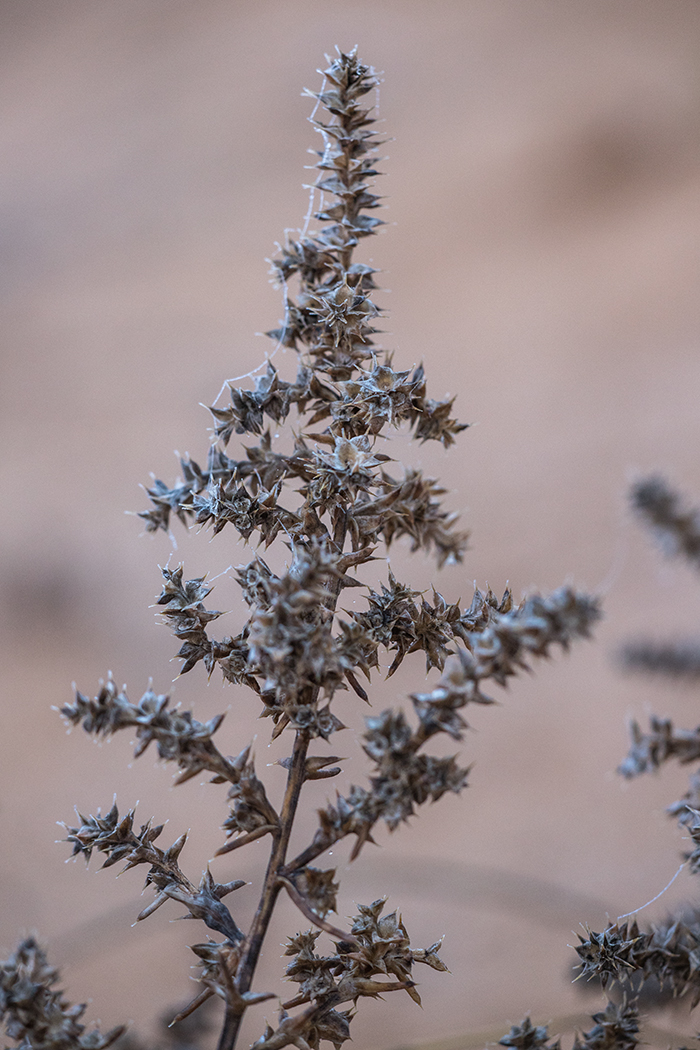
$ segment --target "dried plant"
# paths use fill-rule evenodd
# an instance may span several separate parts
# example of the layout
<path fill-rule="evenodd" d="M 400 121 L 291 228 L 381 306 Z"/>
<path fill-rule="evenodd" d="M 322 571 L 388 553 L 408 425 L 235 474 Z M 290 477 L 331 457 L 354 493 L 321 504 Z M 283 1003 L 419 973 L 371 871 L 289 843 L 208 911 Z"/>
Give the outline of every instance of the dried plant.
<path fill-rule="evenodd" d="M 634 510 L 646 527 L 652 531 L 663 551 L 669 556 L 682 557 L 696 569 L 700 569 L 700 511 L 684 507 L 682 497 L 671 488 L 663 477 L 651 476 L 638 481 L 631 490 L 630 501 Z M 694 681 L 700 676 L 700 637 L 685 639 L 675 637 L 667 642 L 646 638 L 626 642 L 619 653 L 624 669 Z"/>
<path fill-rule="evenodd" d="M 45 953 L 33 937 L 27 937 L 19 946 L 15 953 L 0 965 L 0 1013 L 5 1021 L 6 1033 L 23 1047 L 31 1047 L 35 1050 L 52 1050 L 56 1048 L 76 1048 L 80 1050 L 105 1050 L 123 1034 L 125 1029 L 122 1025 L 103 1036 L 97 1029 L 86 1034 L 80 1019 L 85 1010 L 85 1005 L 72 1005 L 65 1000 L 61 991 L 54 988 L 59 976 L 57 970 L 50 966 Z"/>
<path fill-rule="evenodd" d="M 347 926 L 330 923 L 338 888 L 335 870 L 311 865 L 337 841 L 350 837 L 354 860 L 382 822 L 393 832 L 424 804 L 465 788 L 468 771 L 456 758 L 426 754 L 424 746 L 440 733 L 460 742 L 467 724 L 462 712 L 469 703 L 489 704 L 488 682 L 500 685 L 551 651 L 587 634 L 599 615 L 596 600 L 569 587 L 515 604 L 511 594 L 477 590 L 466 609 L 435 592 L 428 598 L 387 570 L 386 577 L 369 587 L 355 573 L 402 537 L 442 565 L 461 563 L 468 537 L 442 502 L 443 487 L 416 468 L 395 466 L 386 451 L 387 430 L 403 427 L 418 441 L 438 441 L 448 449 L 466 427 L 452 416 L 453 399 L 430 399 L 422 366 L 396 371 L 391 356 L 375 344 L 374 269 L 355 260 L 355 248 L 382 223 L 374 214 L 381 201 L 372 190 L 379 143 L 366 97 L 377 85 L 377 75 L 352 52 L 328 59 L 322 89 L 309 93 L 326 116 L 312 121 L 321 138 L 315 186 L 323 201 L 315 216 L 320 228 L 287 240 L 271 267 L 284 292 L 285 317 L 271 339 L 298 354 L 296 377 L 285 381 L 271 359 L 250 390 L 229 383 L 229 405 L 211 408 L 215 432 L 206 467 L 185 458 L 180 479 L 171 485 L 156 480 L 149 491 L 153 507 L 141 515 L 148 531 L 169 530 L 172 520 L 238 536 L 261 547 L 288 546 L 288 567 L 278 575 L 259 554 L 237 570 L 237 582 L 251 613 L 236 635 L 216 638 L 210 633 L 221 612 L 204 605 L 213 589 L 204 577 L 187 579 L 182 566 L 164 569 L 158 607 L 178 641 L 183 675 L 201 665 L 208 676 L 218 669 L 225 680 L 254 697 L 275 738 L 285 733 L 290 742 L 284 797 L 274 801 L 256 772 L 251 746 L 238 744 L 231 758 L 216 745 L 223 715 L 201 722 L 149 688 L 136 703 L 109 678 L 93 698 L 80 694 L 61 710 L 65 721 L 101 738 L 126 728 L 135 733 L 137 756 L 153 743 L 161 759 L 176 764 L 179 784 L 204 773 L 228 791 L 229 810 L 219 855 L 227 855 L 262 837 L 269 841 L 269 859 L 251 926 L 242 930 L 227 899 L 243 882 L 217 880 L 208 868 L 193 882 L 179 866 L 185 834 L 165 849 L 158 845 L 163 824 L 136 824 L 134 810 L 89 814 L 64 827 L 75 856 L 104 855 L 104 866 L 144 867 L 155 896 L 137 917 L 142 920 L 171 900 L 206 925 L 209 938 L 191 947 L 200 965 L 201 993 L 177 1017 L 183 1018 L 216 995 L 226 1006 L 219 1050 L 232 1050 L 246 1010 L 275 996 L 253 988 L 256 967 L 279 894 L 286 893 L 298 910 L 305 929 L 288 938 L 286 976 L 297 988 L 254 1045 L 260 1050 L 315 1050 L 323 1040 L 342 1046 L 360 999 L 402 991 L 419 1004 L 414 964 L 445 970 L 438 941 L 424 949 L 413 948 L 399 912 L 385 913 L 385 896 L 360 907 Z M 385 710 L 366 719 L 362 746 L 371 766 L 367 784 L 347 787 L 319 811 L 317 830 L 297 856 L 289 857 L 290 838 L 306 782 L 340 776 L 343 760 L 332 754 L 331 736 L 345 728 L 333 709 L 334 696 L 347 688 L 367 702 L 365 685 L 388 653 L 390 676 L 408 656 L 420 652 L 441 677 L 425 691 L 412 693 L 413 721 L 401 710 Z M 119 1033 L 83 1036 L 76 1014 L 50 987 L 55 975 L 34 943 L 27 941 L 3 971 L 3 1010 L 9 1018 L 9 1034 L 29 1047 L 107 1046 Z M 635 1027 L 630 1012 L 602 1013 L 582 1046 L 609 1047 L 608 1031 L 624 1032 L 615 1045 L 633 1047 Z M 365 589 L 365 608 L 344 614 L 338 600 L 347 588 Z M 542 1046 L 547 1033 L 520 1028 L 503 1045 Z M 234 434 L 248 437 L 235 460 L 226 451 Z M 297 425 L 283 430 L 293 406 Z"/>
<path fill-rule="evenodd" d="M 611 924 L 600 934 L 589 930 L 576 949 L 579 957 L 581 976 L 598 979 L 603 987 L 616 984 L 639 993 L 651 986 L 657 1002 L 688 996 L 692 1009 L 700 1002 L 700 909 L 693 903 L 679 908 L 663 921 L 641 930 L 636 922 Z M 663 478 L 652 476 L 634 484 L 630 495 L 632 507 L 646 526 L 650 528 L 666 554 L 685 558 L 696 568 L 700 567 L 700 512 L 683 508 L 683 502 Z M 700 728 L 685 730 L 676 728 L 671 719 L 651 716 L 649 732 L 644 732 L 636 721 L 631 722 L 631 749 L 617 771 L 628 779 L 657 770 L 666 762 L 675 759 L 683 764 L 700 761 Z M 697 653 L 700 649 L 700 640 L 662 644 L 652 640 L 642 640 L 626 645 L 622 651 L 625 667 L 635 672 L 661 674 L 675 680 L 680 677 L 697 680 Z M 676 818 L 693 848 L 682 853 L 683 864 L 694 874 L 700 873 L 700 773 L 700 768 L 691 775 L 688 790 L 682 798 L 668 807 L 668 814 Z"/>
<path fill-rule="evenodd" d="M 605 1010 L 592 1015 L 594 1025 L 591 1030 L 576 1036 L 572 1050 L 633 1050 L 641 1041 L 637 1038 L 639 1031 L 638 1014 L 635 1005 L 625 1003 L 618 1005 L 609 1001 Z M 560 1039 L 549 1040 L 548 1025 L 533 1026 L 528 1016 L 520 1025 L 512 1026 L 509 1034 L 499 1040 L 499 1045 L 519 1050 L 560 1050 Z"/>

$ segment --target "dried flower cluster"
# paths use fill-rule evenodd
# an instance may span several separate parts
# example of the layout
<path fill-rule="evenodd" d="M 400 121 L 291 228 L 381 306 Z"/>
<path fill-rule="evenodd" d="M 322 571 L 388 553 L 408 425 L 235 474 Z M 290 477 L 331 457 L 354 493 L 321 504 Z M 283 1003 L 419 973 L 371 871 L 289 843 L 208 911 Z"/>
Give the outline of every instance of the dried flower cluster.
<path fill-rule="evenodd" d="M 221 612 L 204 605 L 213 588 L 202 578 L 186 579 L 183 567 L 165 568 L 158 609 L 178 640 L 182 674 L 201 665 L 254 697 L 274 736 L 291 740 L 283 799 L 273 801 L 256 773 L 250 745 L 227 757 L 214 743 L 223 715 L 201 722 L 149 688 L 136 704 L 109 677 L 92 699 L 80 693 L 61 710 L 65 721 L 101 738 L 126 728 L 135 733 L 137 756 L 153 742 L 160 758 L 178 767 L 178 784 L 203 773 L 228 790 L 229 811 L 219 856 L 266 837 L 271 847 L 255 917 L 244 931 L 223 899 L 243 884 L 237 879 L 219 883 L 207 868 L 198 883 L 185 876 L 178 862 L 187 836 L 183 834 L 167 850 L 156 846 L 163 824 L 136 825 L 133 809 L 121 817 L 115 803 L 106 815 L 79 815 L 76 826 L 64 825 L 75 855 L 105 854 L 104 865 L 147 866 L 146 883 L 156 895 L 137 917 L 142 920 L 173 899 L 217 937 L 193 946 L 203 988 L 180 1019 L 216 995 L 226 1010 L 218 1048 L 232 1050 L 246 1009 L 273 996 L 252 988 L 257 963 L 278 896 L 284 890 L 310 928 L 289 938 L 287 977 L 299 987 L 254 1046 L 316 1050 L 323 1040 L 342 1046 L 359 999 L 401 990 L 419 1004 L 413 964 L 444 970 L 439 943 L 416 950 L 397 911 L 384 915 L 385 897 L 361 908 L 346 930 L 327 920 L 336 907 L 337 871 L 310 866 L 333 844 L 350 836 L 354 859 L 382 821 L 392 831 L 423 805 L 464 789 L 468 772 L 455 758 L 430 755 L 423 747 L 439 733 L 460 741 L 467 724 L 461 712 L 470 703 L 492 703 L 482 687 L 491 679 L 500 686 L 539 658 L 588 634 L 599 613 L 596 601 L 568 587 L 515 604 L 511 594 L 476 591 L 467 609 L 434 591 L 429 599 L 391 573 L 370 588 L 355 573 L 404 536 L 412 549 L 434 554 L 438 567 L 462 562 L 468 536 L 442 502 L 442 486 L 415 468 L 390 467 L 386 431 L 403 426 L 418 441 L 439 441 L 447 449 L 466 427 L 452 416 L 453 401 L 428 398 L 423 366 L 395 371 L 391 357 L 375 345 L 374 269 L 354 260 L 357 244 L 377 230 L 379 197 L 371 191 L 379 145 L 366 97 L 377 84 L 376 74 L 352 53 L 339 53 L 325 68 L 323 88 L 311 95 L 327 117 L 313 121 L 323 143 L 317 160 L 318 230 L 287 240 L 272 264 L 274 277 L 284 288 L 285 317 L 270 337 L 299 355 L 295 380 L 285 381 L 270 360 L 251 390 L 229 385 L 229 405 L 211 408 L 215 437 L 204 469 L 191 459 L 182 460 L 182 478 L 170 486 L 157 479 L 148 491 L 154 507 L 141 515 L 148 531 L 169 530 L 173 518 L 268 547 L 286 543 L 290 552 L 286 571 L 276 574 L 258 554 L 235 577 L 251 613 L 236 635 L 214 638 L 210 633 Z M 367 702 L 365 684 L 386 660 L 391 676 L 406 657 L 419 652 L 442 676 L 429 691 L 412 693 L 413 721 L 401 710 L 385 710 L 366 719 L 363 748 L 372 768 L 366 785 L 351 785 L 319 811 L 317 828 L 306 848 L 290 860 L 290 838 L 305 782 L 339 776 L 343 760 L 330 753 L 331 736 L 345 728 L 333 710 L 334 695 L 348 689 Z M 624 1050 L 634 1045 L 632 1014 L 624 1011 L 600 1017 L 582 1047 L 612 1047 L 608 1031 L 624 1031 L 615 1044 Z M 49 1007 L 68 1017 L 60 998 L 50 999 L 42 954 L 26 947 L 6 965 L 9 990 L 14 974 L 39 966 L 34 982 Z M 13 1019 L 10 1034 L 42 1048 L 87 1045 L 79 1033 L 66 1040 L 61 1030 L 35 1041 L 28 1019 L 18 1026 L 20 999 L 7 998 Z M 365 606 L 343 614 L 338 598 L 348 587 L 364 590 Z M 533 1041 L 515 1029 L 504 1046 L 541 1046 L 546 1035 Z M 234 433 L 251 438 L 233 460 L 226 452 Z M 295 408 L 296 428 L 273 434 Z M 99 1050 L 107 1041 L 86 1037 Z"/>
<path fill-rule="evenodd" d="M 670 556 L 682 556 L 696 568 L 700 568 L 700 514 L 697 510 L 685 508 L 681 497 L 668 484 L 663 477 L 651 476 L 636 483 L 632 488 L 631 499 L 633 508 L 640 516 L 648 527 L 652 529 L 664 551 Z"/>
<path fill-rule="evenodd" d="M 637 1037 L 639 1032 L 638 1013 L 634 1004 L 608 1002 L 605 1011 L 594 1014 L 592 1019 L 595 1023 L 592 1029 L 576 1037 L 573 1046 L 573 1050 L 633 1050 L 641 1042 Z M 520 1025 L 512 1026 L 509 1034 L 499 1040 L 499 1045 L 518 1050 L 560 1050 L 559 1038 L 549 1042 L 548 1025 L 533 1026 L 528 1016 Z"/>
<path fill-rule="evenodd" d="M 652 926 L 646 931 L 640 931 L 635 921 L 629 924 L 613 924 L 599 934 L 587 929 L 587 937 L 579 937 L 581 943 L 575 948 L 580 960 L 581 975 L 587 978 L 599 978 L 603 987 L 614 981 L 626 986 L 632 977 L 637 988 L 646 981 L 652 981 L 673 997 L 690 996 L 692 1009 L 700 1002 L 700 911 L 685 910 L 680 913 Z"/>
<path fill-rule="evenodd" d="M 665 643 L 649 639 L 629 641 L 621 647 L 621 659 L 625 669 L 688 680 L 700 679 L 700 640 L 672 640 Z"/>
<path fill-rule="evenodd" d="M 631 505 L 645 526 L 652 530 L 665 554 L 684 558 L 696 569 L 700 569 L 700 510 L 685 507 L 682 497 L 671 488 L 663 477 L 652 476 L 638 481 L 631 490 Z M 650 673 L 692 681 L 700 677 L 700 638 L 683 639 L 675 637 L 667 641 L 660 641 L 647 638 L 628 642 L 622 648 L 620 654 L 622 664 L 628 670 Z"/>
<path fill-rule="evenodd" d="M 126 1031 L 122 1025 L 103 1035 L 96 1029 L 87 1032 L 80 1019 L 86 1008 L 86 1004 L 72 1005 L 65 1000 L 62 992 L 54 988 L 59 976 L 57 970 L 50 966 L 44 952 L 33 937 L 27 937 L 10 958 L 0 964 L 0 1017 L 4 1020 L 7 1035 L 22 1046 L 34 1050 L 105 1050 Z"/>

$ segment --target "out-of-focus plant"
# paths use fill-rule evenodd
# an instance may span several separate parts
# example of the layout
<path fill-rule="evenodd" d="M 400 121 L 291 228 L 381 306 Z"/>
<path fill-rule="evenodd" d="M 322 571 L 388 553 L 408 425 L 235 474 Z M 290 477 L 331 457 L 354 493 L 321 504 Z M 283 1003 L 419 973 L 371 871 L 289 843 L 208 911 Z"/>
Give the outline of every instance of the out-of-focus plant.
<path fill-rule="evenodd" d="M 576 949 L 579 956 L 581 977 L 599 980 L 603 987 L 619 985 L 627 998 L 650 990 L 658 1005 L 676 998 L 688 997 L 692 1009 L 700 1002 L 700 909 L 695 902 L 679 908 L 662 921 L 642 930 L 636 921 L 611 923 L 600 934 L 589 930 Z M 700 512 L 686 507 L 680 495 L 659 475 L 637 480 L 630 492 L 630 505 L 667 555 L 683 558 L 696 569 L 700 568 Z M 676 727 L 671 719 L 652 716 L 646 733 L 634 719 L 631 724 L 631 747 L 618 772 L 629 779 L 654 771 L 673 758 L 684 764 L 700 761 L 700 728 L 687 730 Z M 645 637 L 625 644 L 620 653 L 622 665 L 631 672 L 658 675 L 676 683 L 681 679 L 696 683 L 700 672 L 700 639 L 676 639 L 664 642 Z M 668 806 L 668 814 L 677 818 L 692 847 L 681 855 L 691 873 L 700 873 L 700 769 L 691 774 L 689 788 L 681 799 Z"/>

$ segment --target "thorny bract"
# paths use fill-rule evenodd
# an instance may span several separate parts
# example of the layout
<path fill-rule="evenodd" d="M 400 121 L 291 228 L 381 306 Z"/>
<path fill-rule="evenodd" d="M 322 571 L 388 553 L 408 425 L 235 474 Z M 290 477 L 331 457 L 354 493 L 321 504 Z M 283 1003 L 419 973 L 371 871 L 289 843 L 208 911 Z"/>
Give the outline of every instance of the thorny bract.
<path fill-rule="evenodd" d="M 423 804 L 464 788 L 468 771 L 454 758 L 425 754 L 424 745 L 439 733 L 461 741 L 466 705 L 491 703 L 483 688 L 490 678 L 501 685 L 536 658 L 587 633 L 599 615 L 596 600 L 567 588 L 514 605 L 511 593 L 476 592 L 467 609 L 433 591 L 430 600 L 388 571 L 378 584 L 365 588 L 354 572 L 406 536 L 412 550 L 433 554 L 438 566 L 461 563 L 468 538 L 441 501 L 444 489 L 419 469 L 392 465 L 385 432 L 403 426 L 419 441 L 439 441 L 448 449 L 466 427 L 452 416 L 453 399 L 430 399 L 422 366 L 396 371 L 391 356 L 375 344 L 374 268 L 355 259 L 355 248 L 381 225 L 373 185 L 379 142 L 367 96 L 379 82 L 353 51 L 328 60 L 321 92 L 309 92 L 326 116 L 312 120 L 321 137 L 315 188 L 322 197 L 317 230 L 288 239 L 273 262 L 273 275 L 284 289 L 285 319 L 269 336 L 298 355 L 296 379 L 284 381 L 271 359 L 250 390 L 229 383 L 230 404 L 212 408 L 214 438 L 205 469 L 191 459 L 182 460 L 182 478 L 172 486 L 156 480 L 148 492 L 154 507 L 141 515 L 148 531 L 169 530 L 172 518 L 268 546 L 287 544 L 289 567 L 278 576 L 258 554 L 236 574 L 251 615 L 234 636 L 211 636 L 220 612 L 204 604 L 213 588 L 203 578 L 187 579 L 182 566 L 164 569 L 159 608 L 177 638 L 183 674 L 201 665 L 208 676 L 215 671 L 260 705 L 275 738 L 285 733 L 291 741 L 283 799 L 273 801 L 256 773 L 249 744 L 229 758 L 213 743 L 223 715 L 202 723 L 150 689 L 135 703 L 109 679 L 92 699 L 79 692 L 62 716 L 98 738 L 128 727 L 136 734 L 138 756 L 153 742 L 161 759 L 177 764 L 180 783 L 204 773 L 228 790 L 229 811 L 219 854 L 228 854 L 260 838 L 270 840 L 269 860 L 252 925 L 243 931 L 225 900 L 243 883 L 219 880 L 208 870 L 194 883 L 179 866 L 186 835 L 164 849 L 157 845 L 163 824 L 136 824 L 134 810 L 83 816 L 65 831 L 76 855 L 104 854 L 104 865 L 144 866 L 155 896 L 138 919 L 174 900 L 207 927 L 209 938 L 193 946 L 203 990 L 180 1017 L 217 995 L 226 1005 L 219 1050 L 232 1050 L 245 1010 L 275 995 L 252 987 L 257 963 L 278 895 L 286 892 L 298 909 L 305 928 L 286 942 L 287 978 L 298 987 L 254 1045 L 260 1050 L 316 1049 L 323 1040 L 341 1046 L 360 999 L 397 991 L 419 1003 L 413 964 L 444 970 L 439 943 L 415 950 L 397 910 L 386 914 L 384 897 L 362 906 L 346 928 L 328 921 L 336 906 L 336 871 L 311 865 L 335 843 L 350 836 L 354 860 L 382 821 L 393 831 Z M 390 676 L 407 656 L 418 651 L 443 675 L 429 691 L 412 693 L 413 720 L 401 710 L 386 710 L 367 718 L 362 745 L 372 768 L 366 785 L 349 785 L 319 812 L 317 832 L 297 856 L 288 857 L 290 837 L 305 781 L 339 776 L 342 766 L 327 744 L 343 726 L 332 708 L 335 692 L 349 688 L 366 702 L 364 684 L 388 653 Z M 10 1034 L 35 1050 L 74 1046 L 106 1047 L 120 1032 L 82 1034 L 75 1010 L 50 988 L 55 976 L 35 942 L 26 942 L 2 970 L 3 1011 L 8 1015 Z M 338 600 L 347 587 L 365 589 L 363 609 L 343 613 Z M 282 428 L 294 405 L 297 420 L 280 441 L 269 427 Z M 227 454 L 233 434 L 247 436 L 235 460 Z"/>

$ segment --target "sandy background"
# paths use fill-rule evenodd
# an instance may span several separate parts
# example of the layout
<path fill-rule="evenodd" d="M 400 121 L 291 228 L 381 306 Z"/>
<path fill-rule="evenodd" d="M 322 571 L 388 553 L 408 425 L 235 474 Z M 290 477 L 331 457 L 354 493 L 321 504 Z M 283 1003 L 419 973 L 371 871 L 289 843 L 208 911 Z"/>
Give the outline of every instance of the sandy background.
<path fill-rule="evenodd" d="M 447 598 L 469 600 L 473 584 L 551 589 L 567 579 L 604 593 L 606 617 L 594 640 L 512 686 L 500 707 L 477 711 L 463 753 L 475 766 L 467 794 L 446 800 L 348 868 L 345 848 L 338 851 L 343 915 L 387 891 L 419 946 L 446 932 L 444 955 L 453 975 L 420 972 L 423 1012 L 402 995 L 363 1005 L 353 1028 L 355 1048 L 393 1047 L 493 1028 L 495 1037 L 529 1010 L 538 1022 L 601 1006 L 567 983 L 574 929 L 638 907 L 659 892 L 677 868 L 681 838 L 662 810 L 685 789 L 681 770 L 626 787 L 613 773 L 626 748 L 626 718 L 655 709 L 696 725 L 696 693 L 620 676 L 611 657 L 620 641 L 639 632 L 692 634 L 699 625 L 700 592 L 689 570 L 662 561 L 626 514 L 624 490 L 637 471 L 662 470 L 697 499 L 700 294 L 700 6 L 693 0 L 482 0 L 331 3 L 257 0 L 4 0 L 0 5 L 2 284 L 0 643 L 2 734 L 0 943 L 7 951 L 30 928 L 48 940 L 69 992 L 107 1024 L 132 1018 L 143 1032 L 162 1007 L 192 994 L 186 945 L 204 937 L 195 924 L 170 923 L 178 908 L 164 909 L 134 930 L 142 878 L 64 864 L 55 822 L 112 802 L 170 821 L 165 836 L 193 830 L 182 864 L 195 879 L 221 840 L 222 799 L 196 781 L 172 792 L 170 774 L 147 755 L 133 766 L 127 738 L 97 748 L 81 731 L 67 737 L 51 706 L 70 701 L 72 679 L 87 693 L 110 668 L 137 700 L 152 674 L 158 692 L 172 688 L 174 642 L 149 610 L 172 546 L 166 536 L 147 538 L 125 511 L 147 506 L 138 483 L 176 476 L 174 449 L 205 459 L 209 404 L 225 379 L 258 366 L 268 343 L 253 333 L 275 326 L 282 309 L 264 263 L 285 228 L 300 225 L 307 206 L 307 149 L 315 144 L 302 87 L 317 88 L 324 51 L 359 44 L 361 57 L 386 73 L 378 110 L 387 133 L 385 230 L 362 253 L 382 270 L 385 342 L 402 368 L 424 359 L 432 395 L 457 394 L 460 418 L 476 423 L 453 450 L 395 447 L 444 480 L 473 537 L 464 567 L 443 573 L 398 551 L 392 562 L 415 586 L 435 581 Z M 254 701 L 195 672 L 172 689 L 203 720 L 230 707 L 220 745 L 234 753 L 259 730 L 258 767 L 284 753 L 267 752 Z M 178 553 L 190 577 L 248 560 L 226 532 L 216 542 L 178 530 Z M 272 934 L 256 986 L 280 990 L 277 943 L 303 925 L 285 904 Z M 213 866 L 218 879 L 256 878 L 265 852 L 257 846 Z M 420 657 L 374 694 L 378 707 L 424 685 Z M 223 577 L 215 594 L 233 632 L 241 612 L 235 586 Z M 652 919 L 696 890 L 686 874 L 644 915 Z M 684 1010 L 657 1023 L 692 1033 L 697 1023 Z M 356 744 L 347 733 L 348 779 L 363 776 Z M 252 887 L 238 893 L 236 917 L 245 922 L 254 900 Z M 309 791 L 311 809 L 328 794 L 323 782 Z M 345 698 L 340 706 L 351 721 L 362 714 Z M 273 793 L 281 788 L 282 772 L 269 770 Z M 248 1034 L 258 1037 L 262 1008 Z"/>

